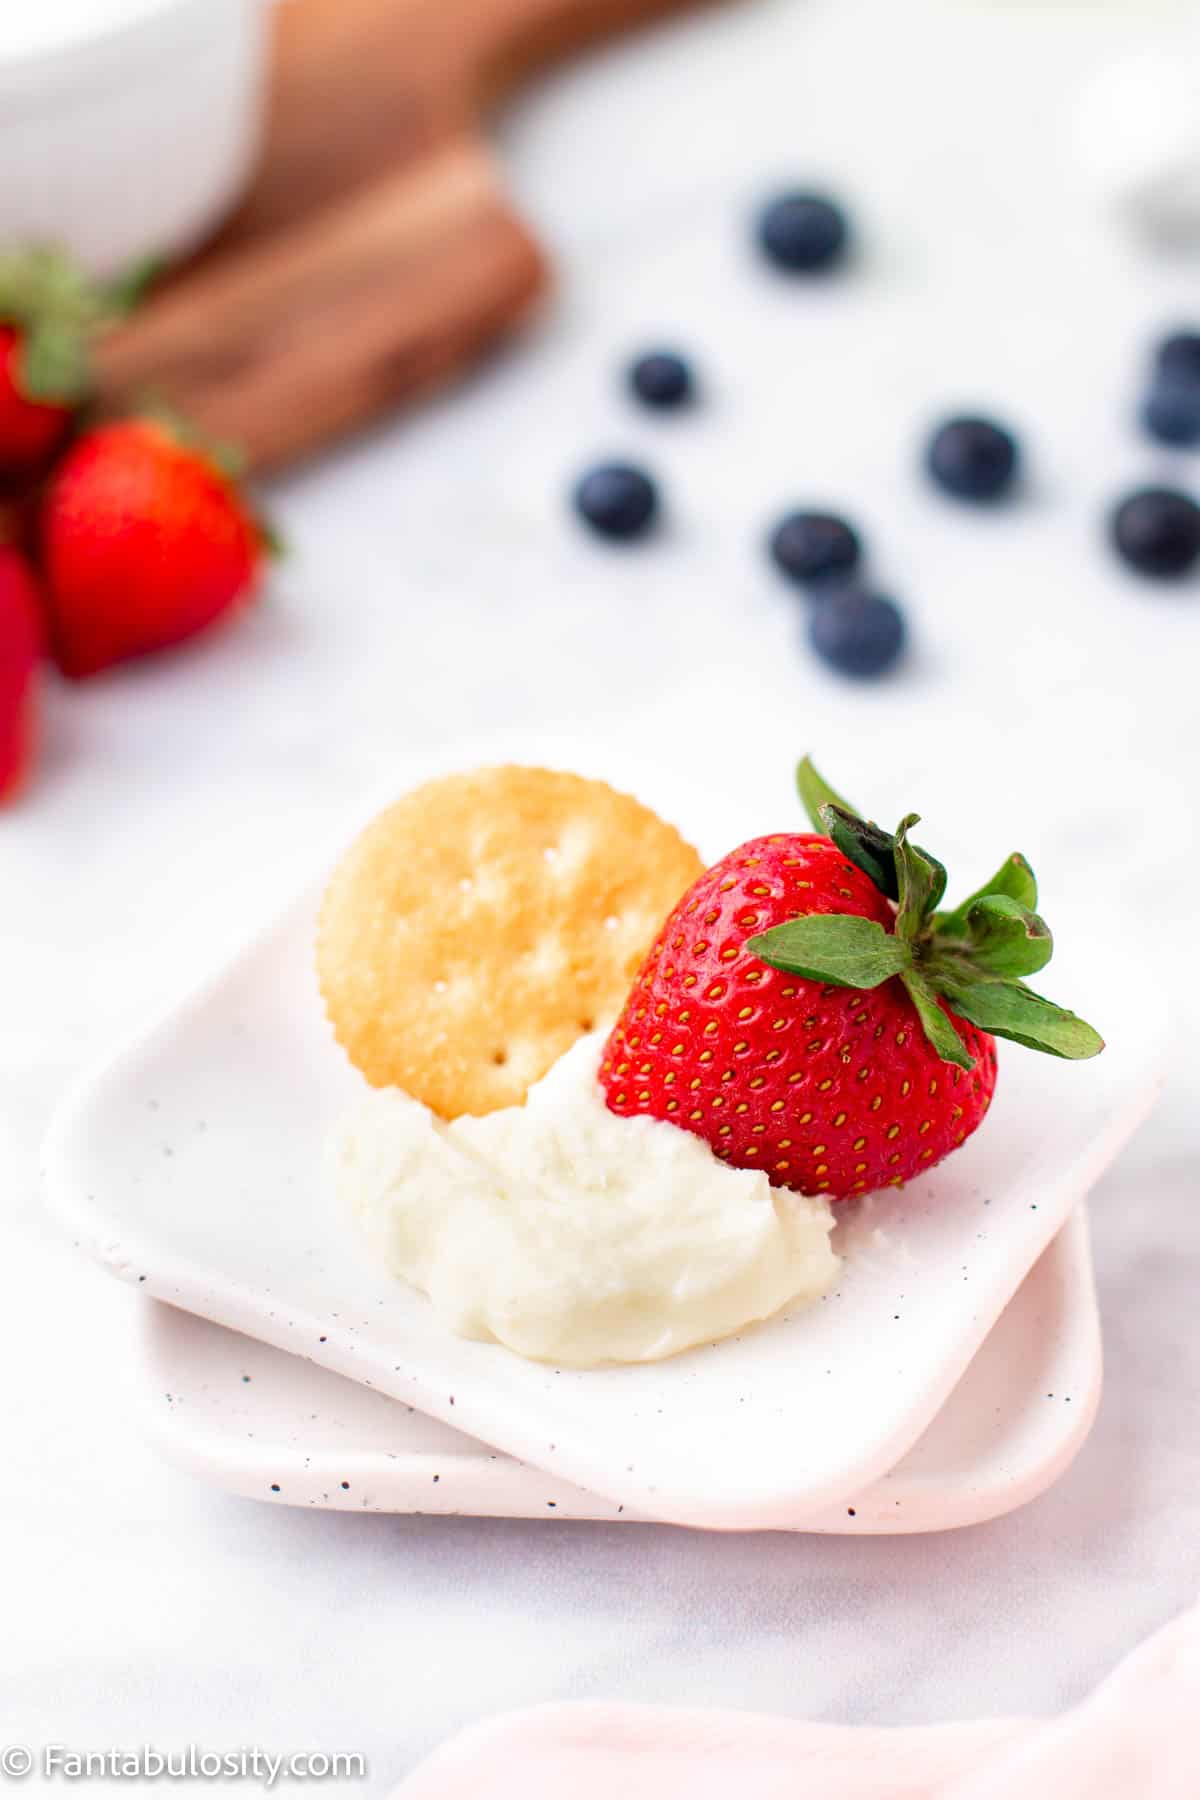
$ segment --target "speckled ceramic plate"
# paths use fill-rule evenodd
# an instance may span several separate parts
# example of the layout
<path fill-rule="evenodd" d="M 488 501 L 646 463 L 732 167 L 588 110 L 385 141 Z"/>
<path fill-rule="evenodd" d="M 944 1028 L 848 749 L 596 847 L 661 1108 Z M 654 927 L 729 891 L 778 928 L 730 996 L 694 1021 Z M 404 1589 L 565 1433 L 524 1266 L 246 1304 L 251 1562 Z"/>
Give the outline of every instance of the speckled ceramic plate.
<path fill-rule="evenodd" d="M 143 1330 L 146 1417 L 152 1439 L 169 1460 L 240 1495 L 288 1504 L 347 1510 L 534 1518 L 632 1520 L 645 1516 L 553 1478 L 395 1400 L 262 1343 L 161 1303 L 147 1302 Z M 936 1419 L 894 1470 L 865 1491 L 792 1526 L 813 1532 L 901 1533 L 969 1525 L 1011 1511 L 1042 1492 L 1070 1463 L 1090 1430 L 1101 1388 L 1100 1334 L 1085 1213 L 1079 1208 L 1021 1285 Z"/>
<path fill-rule="evenodd" d="M 360 1080 L 331 1041 L 312 976 L 315 888 L 263 939 L 80 1086 L 56 1120 L 46 1152 L 50 1194 L 81 1245 L 144 1291 L 371 1386 L 572 1485 L 656 1518 L 714 1528 L 785 1527 L 868 1491 L 911 1450 L 939 1411 L 1022 1281 L 1152 1102 L 1161 1026 L 1142 999 L 1152 988 L 1127 970 L 1119 987 L 1106 983 L 1101 946 L 1072 924 L 1059 990 L 1106 1028 L 1110 1047 L 1097 1061 L 1077 1066 L 1003 1046 L 1000 1083 L 985 1127 L 930 1177 L 846 1211 L 838 1236 L 846 1258 L 836 1287 L 818 1303 L 657 1365 L 561 1372 L 449 1334 L 423 1299 L 375 1265 L 334 1204 L 323 1169 L 323 1142 Z M 568 745 L 557 755 L 541 741 L 524 754 L 604 776 L 640 794 L 712 853 L 778 823 L 777 800 L 748 805 L 745 782 L 721 791 L 663 758 L 647 773 L 609 748 Z M 431 764 L 408 769 L 395 788 L 434 771 Z"/>

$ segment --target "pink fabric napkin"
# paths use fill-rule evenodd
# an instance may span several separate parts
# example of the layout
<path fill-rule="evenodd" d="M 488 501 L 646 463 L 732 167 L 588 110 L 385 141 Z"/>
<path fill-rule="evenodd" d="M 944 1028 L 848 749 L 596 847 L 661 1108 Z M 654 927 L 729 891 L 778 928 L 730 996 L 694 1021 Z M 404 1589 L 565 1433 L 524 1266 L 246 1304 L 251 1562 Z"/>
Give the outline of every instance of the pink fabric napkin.
<path fill-rule="evenodd" d="M 551 1705 L 495 1718 L 470 1728 L 433 1753 L 397 1790 L 398 1800 L 637 1800 L 877 1800 L 1197 1800 L 1200 1795 L 1200 1607 L 1156 1633 L 1118 1667 L 1085 1702 L 1054 1720 L 1015 1719 L 914 1728 L 882 1729 L 810 1724 L 730 1711 L 697 1711 L 596 1703 Z"/>

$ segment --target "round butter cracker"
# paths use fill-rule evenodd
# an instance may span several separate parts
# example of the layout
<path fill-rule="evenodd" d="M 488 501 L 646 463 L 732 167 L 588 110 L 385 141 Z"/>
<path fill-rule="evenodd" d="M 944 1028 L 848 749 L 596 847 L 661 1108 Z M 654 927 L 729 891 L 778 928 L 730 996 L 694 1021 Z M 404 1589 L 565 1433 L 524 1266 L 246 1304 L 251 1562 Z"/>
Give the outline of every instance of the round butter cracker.
<path fill-rule="evenodd" d="M 527 1091 L 581 1035 L 616 1015 L 662 921 L 704 867 L 696 851 L 652 811 L 602 782 L 539 768 L 504 766 L 434 780 L 411 792 L 376 818 L 349 848 L 327 885 L 318 927 L 317 966 L 321 992 L 337 1039 L 372 1086 L 399 1086 L 445 1118 L 488 1112 L 523 1101 Z"/>

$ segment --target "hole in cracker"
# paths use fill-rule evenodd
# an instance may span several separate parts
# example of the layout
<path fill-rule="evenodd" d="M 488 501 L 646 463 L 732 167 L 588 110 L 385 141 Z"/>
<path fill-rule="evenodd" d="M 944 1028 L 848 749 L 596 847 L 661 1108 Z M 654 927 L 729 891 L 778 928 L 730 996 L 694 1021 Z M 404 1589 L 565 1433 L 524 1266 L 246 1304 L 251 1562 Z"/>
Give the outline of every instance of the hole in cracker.
<path fill-rule="evenodd" d="M 502 1049 L 496 1049 L 492 1054 L 492 1064 L 497 1067 L 502 1067 L 506 1065 L 508 1061 L 508 1054 L 506 1050 Z"/>
<path fill-rule="evenodd" d="M 590 1033 L 595 1027 L 595 1020 L 589 1017 L 579 1019 L 578 1023 L 579 1029 L 584 1033 Z"/>

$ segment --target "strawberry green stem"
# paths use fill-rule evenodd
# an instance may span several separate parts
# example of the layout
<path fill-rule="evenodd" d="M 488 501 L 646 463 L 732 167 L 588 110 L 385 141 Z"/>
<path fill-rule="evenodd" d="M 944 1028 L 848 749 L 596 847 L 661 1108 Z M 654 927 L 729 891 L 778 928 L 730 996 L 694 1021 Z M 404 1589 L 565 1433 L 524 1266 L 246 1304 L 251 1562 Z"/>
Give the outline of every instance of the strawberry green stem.
<path fill-rule="evenodd" d="M 892 834 L 864 819 L 838 797 L 806 756 L 797 770 L 797 786 L 811 820 L 896 908 L 893 931 L 857 915 L 805 915 L 750 938 L 747 947 L 770 966 L 817 982 L 866 990 L 898 977 L 903 982 L 929 1041 L 942 1059 L 968 1069 L 973 1062 L 947 1010 L 989 1032 L 1059 1058 L 1080 1059 L 1098 1055 L 1104 1042 L 1089 1024 L 1027 988 L 1023 978 L 1044 968 L 1052 954 L 1054 939 L 1036 910 L 1037 888 L 1031 867 L 1018 852 L 1005 859 L 993 878 L 954 909 L 938 912 L 948 880 L 943 865 L 908 839 L 920 816 L 909 813 Z"/>
<path fill-rule="evenodd" d="M 66 252 L 45 245 L 0 249 L 0 323 L 20 329 L 21 343 L 17 372 L 20 391 L 29 400 L 74 407 L 87 399 L 91 384 L 89 348 L 97 333 L 135 308 L 162 263 L 145 259 L 108 284 L 95 283 Z"/>

